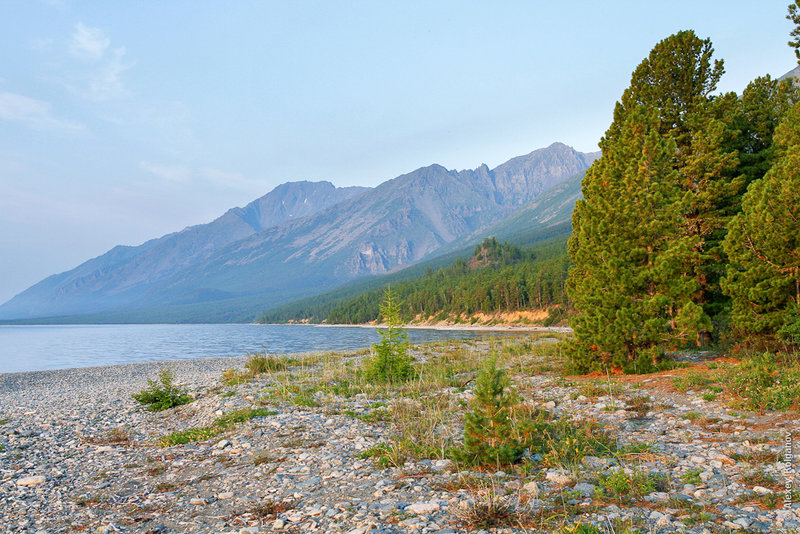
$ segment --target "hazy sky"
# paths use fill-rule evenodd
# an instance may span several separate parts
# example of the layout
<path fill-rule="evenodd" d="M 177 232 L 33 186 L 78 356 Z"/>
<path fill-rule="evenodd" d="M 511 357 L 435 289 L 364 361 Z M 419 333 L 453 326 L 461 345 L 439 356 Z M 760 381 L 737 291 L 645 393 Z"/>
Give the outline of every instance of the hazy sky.
<path fill-rule="evenodd" d="M 0 303 L 48 275 L 69 269 L 117 244 L 136 244 L 189 225 L 207 222 L 234 206 L 246 204 L 286 180 L 330 180 L 336 185 L 373 185 L 432 162 L 459 169 L 496 164 L 560 140 L 582 151 L 592 151 L 610 123 L 613 105 L 629 82 L 631 72 L 657 42 L 680 29 L 693 29 L 702 37 L 710 37 L 727 70 L 720 89 L 738 91 L 761 74 L 782 75 L 797 64 L 786 42 L 792 25 L 785 19 L 787 1 L 521 1 L 280 1 L 189 1 L 147 2 L 0 0 Z"/>

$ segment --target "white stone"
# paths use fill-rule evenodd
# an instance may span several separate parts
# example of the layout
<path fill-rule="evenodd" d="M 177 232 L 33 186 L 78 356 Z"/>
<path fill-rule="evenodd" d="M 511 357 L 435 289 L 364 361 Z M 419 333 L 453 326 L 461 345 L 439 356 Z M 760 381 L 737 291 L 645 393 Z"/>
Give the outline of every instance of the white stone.
<path fill-rule="evenodd" d="M 438 503 L 431 501 L 429 502 L 420 502 L 407 506 L 404 511 L 410 513 L 421 515 L 439 511 L 440 507 Z"/>
<path fill-rule="evenodd" d="M 230 499 L 234 497 L 234 493 L 232 492 L 222 492 L 217 495 L 217 498 L 221 500 L 225 500 Z"/>
<path fill-rule="evenodd" d="M 548 471 L 546 475 L 546 480 L 550 482 L 554 485 L 558 487 L 562 487 L 571 485 L 574 482 L 571 476 L 557 471 Z"/>
<path fill-rule="evenodd" d="M 433 467 L 436 468 L 441 469 L 445 469 L 450 468 L 453 464 L 452 460 L 448 459 L 441 459 L 433 462 Z"/>
<path fill-rule="evenodd" d="M 24 477 L 17 480 L 16 484 L 19 486 L 29 487 L 32 486 L 37 486 L 45 483 L 46 479 L 44 476 L 30 476 L 28 477 Z"/>

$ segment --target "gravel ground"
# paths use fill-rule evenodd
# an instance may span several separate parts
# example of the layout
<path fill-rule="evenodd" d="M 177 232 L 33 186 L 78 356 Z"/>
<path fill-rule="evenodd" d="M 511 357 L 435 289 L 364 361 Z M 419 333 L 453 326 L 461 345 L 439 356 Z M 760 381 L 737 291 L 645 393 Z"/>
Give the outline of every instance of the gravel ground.
<path fill-rule="evenodd" d="M 459 470 L 447 459 L 409 459 L 402 465 L 383 468 L 361 454 L 377 444 L 389 442 L 394 430 L 388 420 L 362 418 L 394 400 L 318 392 L 312 399 L 264 397 L 264 391 L 275 391 L 277 378 L 262 374 L 250 383 L 222 386 L 222 370 L 243 367 L 246 357 L 167 362 L 196 401 L 158 414 L 143 410 L 129 397 L 157 375 L 162 362 L 0 375 L 0 532 L 29 533 L 84 532 L 203 533 L 320 532 L 358 534 L 408 532 L 449 534 L 457 532 L 558 532 L 564 524 L 589 523 L 604 532 L 687 532 L 691 533 L 799 531 L 799 505 L 767 506 L 771 496 L 780 501 L 782 433 L 796 425 L 792 415 L 732 415 L 724 404 L 702 400 L 700 390 L 678 394 L 665 387 L 671 375 L 654 376 L 621 393 L 586 395 L 580 384 L 549 375 L 520 375 L 513 377 L 524 400 L 559 417 L 590 418 L 616 430 L 620 443 L 649 443 L 648 453 L 616 458 L 585 457 L 581 467 L 570 471 L 544 464 L 531 471 Z M 167 447 L 158 446 L 159 438 L 169 433 L 208 425 L 222 415 L 250 407 L 270 411 L 208 440 Z M 619 471 L 629 475 L 648 473 L 669 481 L 668 485 L 632 501 L 617 502 L 602 493 L 601 474 Z M 515 515 L 499 526 L 476 526 L 474 515 L 491 497 L 491 489 Z M 462 404 L 472 398 L 469 388 L 443 388 L 436 396 Z M 280 387 L 287 388 L 322 370 L 308 367 L 292 370 Z M 634 412 L 624 399 L 649 394 L 653 408 L 645 414 Z M 538 520 L 524 526 L 512 518 L 538 516 Z M 760 472 L 759 480 L 745 475 Z"/>

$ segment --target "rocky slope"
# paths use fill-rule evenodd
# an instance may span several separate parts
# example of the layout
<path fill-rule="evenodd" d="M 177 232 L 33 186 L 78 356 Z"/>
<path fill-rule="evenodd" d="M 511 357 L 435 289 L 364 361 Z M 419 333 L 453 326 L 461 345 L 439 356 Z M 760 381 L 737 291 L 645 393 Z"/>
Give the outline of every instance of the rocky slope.
<path fill-rule="evenodd" d="M 369 188 L 357 187 L 336 188 L 329 182 L 304 182 L 285 183 L 242 208 L 233 208 L 210 223 L 193 226 L 134 247 L 120 246 L 67 272 L 51 276 L 28 289 L 0 307 L 0 318 L 30 317 L 94 312 L 129 306 L 138 301 L 144 291 L 180 273 L 188 267 L 203 261 L 220 249 L 255 233 L 288 221 L 313 214 L 339 202 L 365 192 Z M 205 298 L 214 298 L 214 290 L 209 290 Z"/>

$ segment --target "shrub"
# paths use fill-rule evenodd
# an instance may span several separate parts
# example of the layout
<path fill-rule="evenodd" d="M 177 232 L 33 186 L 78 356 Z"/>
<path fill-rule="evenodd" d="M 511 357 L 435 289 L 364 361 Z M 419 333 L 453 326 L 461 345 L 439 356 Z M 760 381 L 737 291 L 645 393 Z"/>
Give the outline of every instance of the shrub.
<path fill-rule="evenodd" d="M 563 467 L 573 467 L 578 466 L 585 456 L 611 456 L 617 449 L 616 440 L 612 434 L 600 427 L 597 423 L 590 421 L 578 422 L 567 419 L 562 419 L 555 421 L 548 421 L 534 424 L 528 439 L 528 446 L 533 453 L 540 453 L 544 462 L 549 465 Z"/>
<path fill-rule="evenodd" d="M 600 486 L 606 494 L 622 501 L 626 501 L 632 499 L 639 499 L 655 491 L 657 486 L 658 481 L 653 475 L 636 470 L 627 470 L 620 469 L 609 474 L 601 474 L 598 481 Z"/>
<path fill-rule="evenodd" d="M 279 371 L 286 368 L 286 363 L 279 358 L 280 357 L 264 354 L 249 354 L 245 366 L 251 373 L 256 374 L 264 373 L 272 371 Z"/>
<path fill-rule="evenodd" d="M 167 447 L 175 445 L 198 441 L 204 441 L 220 434 L 226 430 L 232 428 L 235 424 L 245 422 L 256 417 L 262 417 L 276 414 L 277 412 L 261 408 L 253 409 L 248 408 L 233 411 L 214 420 L 211 426 L 205 427 L 198 427 L 172 433 L 162 437 L 158 443 L 163 447 Z"/>
<path fill-rule="evenodd" d="M 142 405 L 146 405 L 148 410 L 153 411 L 159 411 L 171 408 L 176 406 L 190 403 L 194 400 L 185 390 L 174 384 L 174 374 L 169 367 L 160 368 L 159 381 L 148 379 L 148 387 L 140 392 L 132 395 L 132 398 Z"/>
<path fill-rule="evenodd" d="M 698 485 L 702 483 L 702 479 L 700 477 L 701 470 L 699 468 L 695 468 L 688 471 L 682 474 L 680 478 L 684 483 L 689 484 Z"/>
<path fill-rule="evenodd" d="M 762 413 L 766 410 L 784 410 L 800 403 L 800 363 L 788 357 L 783 357 L 769 353 L 746 358 L 728 372 L 728 381 L 731 391 L 741 397 L 745 407 Z"/>
<path fill-rule="evenodd" d="M 367 379 L 375 382 L 386 383 L 394 383 L 406 381 L 414 376 L 413 358 L 407 354 L 409 344 L 406 331 L 401 326 L 401 321 L 399 304 L 388 286 L 380 307 L 380 313 L 386 324 L 386 329 L 377 329 L 382 338 L 380 342 L 373 346 L 376 355 L 367 362 L 365 373 Z"/>
<path fill-rule="evenodd" d="M 222 382 L 228 386 L 235 386 L 237 385 L 251 382 L 253 377 L 253 373 L 249 371 L 241 371 L 231 368 L 224 371 L 222 377 Z"/>
<path fill-rule="evenodd" d="M 472 502 L 465 502 L 465 505 L 456 507 L 453 513 L 469 530 L 479 529 L 483 530 L 507 527 L 519 527 L 531 523 L 534 517 L 532 511 L 517 497 L 499 494 L 494 487 L 474 492 Z"/>

